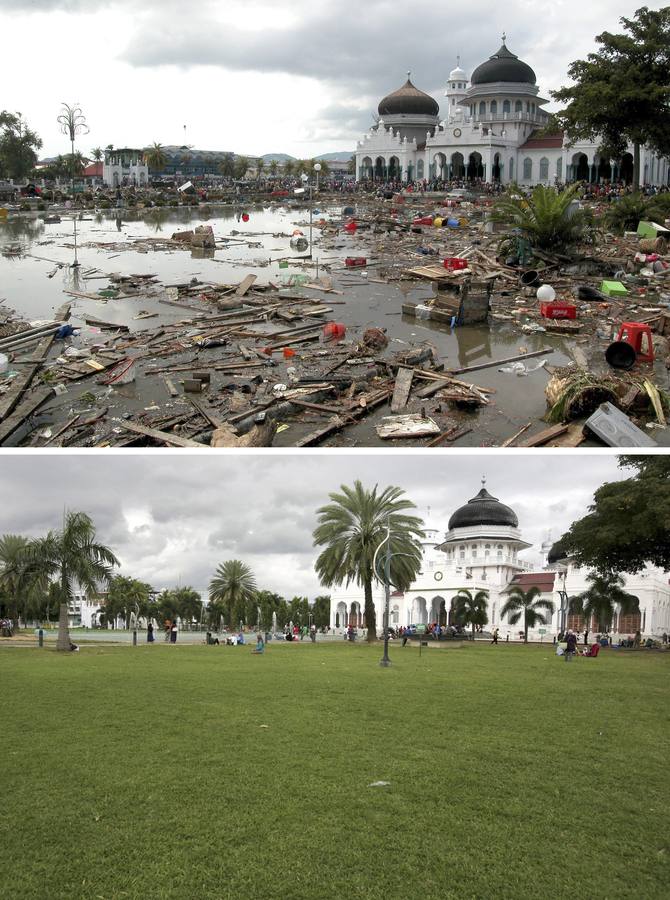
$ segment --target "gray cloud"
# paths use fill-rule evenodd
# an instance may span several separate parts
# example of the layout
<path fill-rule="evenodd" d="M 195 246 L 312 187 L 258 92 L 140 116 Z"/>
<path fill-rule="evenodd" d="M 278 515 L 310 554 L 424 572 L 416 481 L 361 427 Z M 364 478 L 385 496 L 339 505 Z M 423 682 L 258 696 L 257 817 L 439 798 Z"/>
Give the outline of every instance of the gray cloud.
<path fill-rule="evenodd" d="M 3 454 L 0 469 L 0 532 L 38 536 L 61 525 L 64 509 L 87 511 L 95 521 L 99 538 L 111 546 L 122 561 L 122 572 L 146 580 L 159 589 L 182 583 L 204 591 L 217 565 L 229 558 L 242 558 L 256 572 L 259 585 L 288 596 L 302 594 L 314 597 L 321 591 L 312 567 L 318 551 L 311 544 L 317 508 L 327 502 L 329 493 L 359 477 L 366 486 L 396 484 L 404 489 L 428 525 L 443 532 L 453 511 L 477 492 L 483 473 L 490 491 L 516 510 L 525 538 L 536 546 L 527 556 L 534 561 L 549 528 L 557 539 L 575 517 L 582 516 L 600 482 L 623 477 L 613 456 L 581 454 L 576 467 L 574 454 L 561 456 L 497 454 L 480 456 L 452 454 L 375 455 L 317 454 L 223 456 L 162 453 L 150 455 L 49 455 Z"/>

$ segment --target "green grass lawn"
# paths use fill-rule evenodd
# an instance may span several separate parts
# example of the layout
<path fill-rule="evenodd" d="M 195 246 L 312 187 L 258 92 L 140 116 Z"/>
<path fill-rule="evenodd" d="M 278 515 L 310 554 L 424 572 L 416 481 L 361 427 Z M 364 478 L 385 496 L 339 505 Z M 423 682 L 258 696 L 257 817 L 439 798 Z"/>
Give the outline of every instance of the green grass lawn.
<path fill-rule="evenodd" d="M 441 651 L 391 646 L 392 669 L 379 668 L 380 647 L 341 644 L 270 644 L 264 657 L 253 656 L 248 648 L 192 646 L 86 647 L 72 655 L 27 648 L 0 648 L 2 797 L 0 897 L 7 898 L 407 898 L 668 897 L 670 849 L 668 802 L 668 714 L 670 654 L 610 652 L 568 664 L 544 647 L 478 645 Z"/>

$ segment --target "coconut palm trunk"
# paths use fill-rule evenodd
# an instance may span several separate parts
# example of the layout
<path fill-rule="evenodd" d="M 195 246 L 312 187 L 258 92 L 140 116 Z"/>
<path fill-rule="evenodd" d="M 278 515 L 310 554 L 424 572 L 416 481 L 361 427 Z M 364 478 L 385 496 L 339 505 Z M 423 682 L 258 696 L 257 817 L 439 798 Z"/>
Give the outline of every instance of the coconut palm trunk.
<path fill-rule="evenodd" d="M 364 607 L 365 623 L 367 630 L 367 642 L 373 642 L 377 641 L 376 611 L 373 598 L 371 580 L 366 579 L 364 586 Z"/>
<path fill-rule="evenodd" d="M 68 605 L 66 602 L 60 604 L 57 643 L 56 648 L 60 651 L 64 650 L 69 651 L 72 644 L 69 629 L 69 623 L 68 618 L 69 612 Z"/>

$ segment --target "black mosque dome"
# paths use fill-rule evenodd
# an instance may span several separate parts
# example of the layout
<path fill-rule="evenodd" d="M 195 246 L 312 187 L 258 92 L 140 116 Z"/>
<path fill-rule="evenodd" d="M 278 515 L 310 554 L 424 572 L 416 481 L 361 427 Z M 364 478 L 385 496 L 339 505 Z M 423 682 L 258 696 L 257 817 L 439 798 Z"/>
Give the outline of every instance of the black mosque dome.
<path fill-rule="evenodd" d="M 503 40 L 501 48 L 492 56 L 473 71 L 471 78 L 471 85 L 485 84 L 497 82 L 510 82 L 536 85 L 536 76 L 532 68 L 508 50 Z"/>
<path fill-rule="evenodd" d="M 407 82 L 401 88 L 382 99 L 378 107 L 378 112 L 380 117 L 399 115 L 439 116 L 439 105 L 431 96 L 416 88 L 408 77 Z"/>
<path fill-rule="evenodd" d="M 449 529 L 482 525 L 518 527 L 518 519 L 513 510 L 494 497 L 483 487 L 477 495 L 453 513 L 448 524 Z"/>

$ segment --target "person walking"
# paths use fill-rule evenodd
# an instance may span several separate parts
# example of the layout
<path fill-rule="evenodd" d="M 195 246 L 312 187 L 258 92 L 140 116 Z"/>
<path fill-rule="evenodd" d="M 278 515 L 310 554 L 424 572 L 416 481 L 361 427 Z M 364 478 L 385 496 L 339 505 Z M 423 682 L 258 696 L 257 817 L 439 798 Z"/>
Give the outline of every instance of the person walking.
<path fill-rule="evenodd" d="M 171 624 L 170 635 L 170 642 L 175 645 L 177 641 L 177 625 L 176 620 Z"/>
<path fill-rule="evenodd" d="M 585 647 L 588 647 L 588 640 L 589 632 L 588 627 L 586 627 L 584 633 L 584 639 L 583 637 Z"/>
<path fill-rule="evenodd" d="M 495 628 L 492 636 L 492 640 L 491 643 L 498 645 L 499 629 Z"/>
<path fill-rule="evenodd" d="M 148 622 L 147 627 L 147 643 L 153 643 L 155 639 L 154 634 L 154 627 L 152 622 Z"/>
<path fill-rule="evenodd" d="M 569 630 L 567 637 L 567 644 L 566 648 L 565 655 L 566 662 L 571 661 L 574 654 L 575 654 L 577 647 L 577 635 L 573 632 Z"/>

